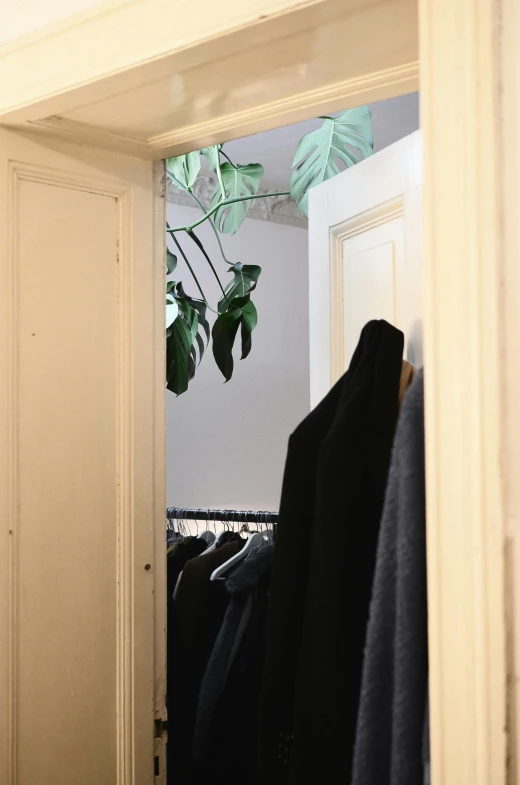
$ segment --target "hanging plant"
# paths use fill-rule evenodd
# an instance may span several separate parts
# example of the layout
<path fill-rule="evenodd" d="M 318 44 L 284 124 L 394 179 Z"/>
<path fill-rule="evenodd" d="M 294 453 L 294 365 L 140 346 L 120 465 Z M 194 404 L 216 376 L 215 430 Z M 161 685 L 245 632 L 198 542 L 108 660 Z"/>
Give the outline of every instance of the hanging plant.
<path fill-rule="evenodd" d="M 167 388 L 178 395 L 186 391 L 211 340 L 215 361 L 226 382 L 231 379 L 234 367 L 233 350 L 240 329 L 241 359 L 245 359 L 252 350 L 252 334 L 258 322 L 257 311 L 251 297 L 259 282 L 262 267 L 239 263 L 231 265 L 226 258 L 220 234 L 232 235 L 239 231 L 253 199 L 290 195 L 303 213 L 308 215 L 308 191 L 316 185 L 329 179 L 339 173 L 338 160 L 347 168 L 373 153 L 370 107 L 360 107 L 342 112 L 338 117 L 324 117 L 320 128 L 304 136 L 298 144 L 290 172 L 290 192 L 258 193 L 264 170 L 260 163 L 242 165 L 233 163 L 219 144 L 167 160 L 167 175 L 173 186 L 187 193 L 204 214 L 190 225 L 174 227 L 167 226 L 167 233 L 176 248 L 166 247 L 166 275 L 172 275 L 177 266 L 178 254 L 182 256 L 200 295 L 200 300 L 187 295 L 181 282 L 168 281 L 166 292 L 166 339 L 167 349 L 166 368 Z M 180 240 L 184 236 L 199 248 L 217 281 L 222 295 L 214 309 L 210 306 L 191 263 Z M 213 261 L 194 230 L 207 220 L 212 228 L 221 257 L 231 278 L 223 284 Z M 206 158 L 210 171 L 216 174 L 216 184 L 209 209 L 205 208 L 194 194 L 194 187 L 201 168 L 200 154 Z M 210 333 L 207 310 L 215 311 L 216 318 Z"/>

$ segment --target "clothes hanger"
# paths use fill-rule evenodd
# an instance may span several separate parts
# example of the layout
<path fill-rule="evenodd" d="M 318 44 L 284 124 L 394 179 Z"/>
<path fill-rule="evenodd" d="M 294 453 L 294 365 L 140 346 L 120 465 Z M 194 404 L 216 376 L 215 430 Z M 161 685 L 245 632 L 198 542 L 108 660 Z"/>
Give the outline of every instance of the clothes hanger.
<path fill-rule="evenodd" d="M 208 543 L 208 547 L 205 552 L 206 553 L 216 549 L 217 543 L 218 541 L 216 533 L 216 528 L 215 513 L 213 516 L 213 520 L 215 532 L 211 531 L 208 527 L 208 529 L 204 531 L 199 534 L 199 538 L 204 539 Z M 210 511 L 208 508 L 206 516 L 206 525 L 209 527 L 210 515 Z"/>
<path fill-rule="evenodd" d="M 217 568 L 211 575 L 210 580 L 213 581 L 223 578 L 225 574 L 231 567 L 245 559 L 252 549 L 262 544 L 264 541 L 263 535 L 257 531 L 249 535 L 241 550 Z"/>
<path fill-rule="evenodd" d="M 269 528 L 268 513 L 264 512 L 260 513 L 264 527 L 261 531 L 261 533 L 265 540 L 270 543 L 271 541 L 271 532 Z"/>
<path fill-rule="evenodd" d="M 210 545 L 215 542 L 216 538 L 216 536 L 211 530 L 207 529 L 198 534 L 198 538 L 204 540 Z"/>
<path fill-rule="evenodd" d="M 402 364 L 399 388 L 398 402 L 400 407 L 404 398 L 406 391 L 413 381 L 416 374 L 416 368 L 409 362 L 403 359 Z"/>

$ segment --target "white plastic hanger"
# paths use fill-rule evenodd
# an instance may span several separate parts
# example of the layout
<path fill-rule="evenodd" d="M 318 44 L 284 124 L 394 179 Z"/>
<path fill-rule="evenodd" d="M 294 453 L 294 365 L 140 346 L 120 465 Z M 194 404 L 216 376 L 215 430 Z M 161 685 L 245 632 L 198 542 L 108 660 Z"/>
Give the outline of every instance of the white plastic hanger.
<path fill-rule="evenodd" d="M 256 532 L 251 534 L 240 551 L 234 555 L 228 560 L 218 567 L 211 575 L 210 581 L 214 581 L 223 577 L 226 572 L 233 566 L 244 559 L 252 549 L 262 544 L 264 541 L 263 534 Z"/>
<path fill-rule="evenodd" d="M 206 531 L 201 532 L 198 536 L 199 539 L 203 539 L 210 545 L 216 540 L 216 536 L 213 532 L 209 530 L 204 530 Z"/>

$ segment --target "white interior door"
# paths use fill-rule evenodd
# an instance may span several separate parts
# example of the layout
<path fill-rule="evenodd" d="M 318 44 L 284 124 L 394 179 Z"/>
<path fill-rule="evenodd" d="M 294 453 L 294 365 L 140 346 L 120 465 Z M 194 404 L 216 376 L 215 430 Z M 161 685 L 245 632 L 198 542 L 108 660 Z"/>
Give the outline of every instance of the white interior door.
<path fill-rule="evenodd" d="M 159 475 L 163 464 L 161 403 L 163 387 L 164 278 L 164 222 L 157 211 L 158 240 L 155 244 L 153 163 L 0 130 L 0 569 L 0 782 L 9 785 L 136 785 L 154 782 L 154 723 L 165 695 L 160 641 L 154 650 L 155 626 L 164 631 L 160 591 L 154 605 L 154 584 L 164 573 L 160 547 L 164 547 L 164 506 Z M 154 691 L 154 659 L 163 694 Z M 154 520 L 163 525 L 154 544 Z"/>
<path fill-rule="evenodd" d="M 384 319 L 400 328 L 405 334 L 405 357 L 416 366 L 422 365 L 421 222 L 422 153 L 420 130 L 311 190 L 309 194 L 310 339 L 311 405 L 315 406 L 347 369 L 363 325 L 371 319 Z"/>

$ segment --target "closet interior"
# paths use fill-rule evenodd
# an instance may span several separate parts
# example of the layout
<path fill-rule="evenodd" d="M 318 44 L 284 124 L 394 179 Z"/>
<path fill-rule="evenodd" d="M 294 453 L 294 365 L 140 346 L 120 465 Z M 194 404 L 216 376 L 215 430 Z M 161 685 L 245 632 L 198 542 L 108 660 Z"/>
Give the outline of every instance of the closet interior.
<path fill-rule="evenodd" d="M 188 171 L 168 162 L 173 184 L 167 193 L 168 253 L 176 256 L 169 269 L 167 307 L 197 310 L 189 380 L 182 391 L 173 370 L 167 402 L 168 492 L 166 515 L 167 603 L 167 785 L 292 785 L 345 782 L 351 785 L 429 784 L 428 688 L 423 386 L 420 285 L 420 238 L 414 217 L 420 202 L 420 174 L 416 176 L 416 154 L 420 144 L 416 94 L 372 105 L 373 155 L 352 167 L 340 165 L 336 176 L 314 187 L 305 216 L 288 195 L 293 141 L 319 127 L 311 122 L 223 145 L 224 174 L 239 178 L 241 166 L 262 160 L 263 185 L 241 185 L 249 193 L 278 194 L 251 203 L 232 232 L 219 231 L 237 215 L 218 211 L 202 225 L 197 224 L 221 178 L 210 153 L 202 151 L 202 169 L 187 187 L 177 187 Z M 220 290 L 213 264 L 201 266 L 213 252 L 221 254 L 233 279 Z M 218 346 L 226 315 L 238 321 L 227 359 Z M 196 224 L 196 240 L 179 230 Z M 255 301 L 253 327 L 248 331 L 251 299 Z M 216 308 L 198 306 L 203 294 Z M 175 368 L 177 345 L 167 359 Z"/>

